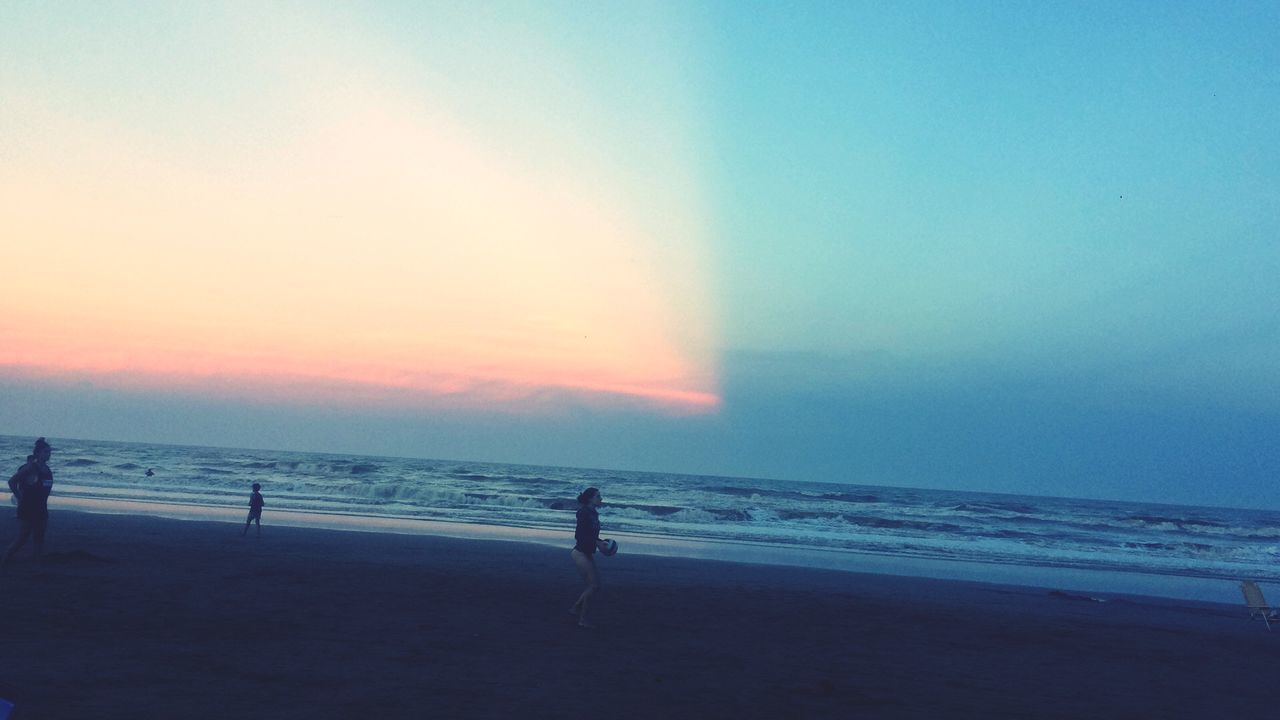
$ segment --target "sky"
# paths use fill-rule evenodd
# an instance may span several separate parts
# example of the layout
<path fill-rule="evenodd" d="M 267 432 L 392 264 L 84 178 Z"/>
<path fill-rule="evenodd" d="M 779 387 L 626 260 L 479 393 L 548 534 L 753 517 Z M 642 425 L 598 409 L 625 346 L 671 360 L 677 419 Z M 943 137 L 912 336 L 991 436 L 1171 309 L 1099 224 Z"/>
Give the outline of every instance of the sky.
<path fill-rule="evenodd" d="M 1280 505 L 1280 71 L 1280 6 L 1273 3 L 485 3 L 9 3 L 0 11 L 0 433 L 490 461 L 1270 508 Z"/>

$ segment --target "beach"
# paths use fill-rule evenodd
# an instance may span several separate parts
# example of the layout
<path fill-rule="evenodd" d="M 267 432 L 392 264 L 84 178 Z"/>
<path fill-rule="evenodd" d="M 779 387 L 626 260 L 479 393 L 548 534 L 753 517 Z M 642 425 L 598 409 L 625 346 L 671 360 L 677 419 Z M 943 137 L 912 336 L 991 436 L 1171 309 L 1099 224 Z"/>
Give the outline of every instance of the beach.
<path fill-rule="evenodd" d="M 527 543 L 273 526 L 268 511 L 261 536 L 240 537 L 240 524 L 54 511 L 45 559 L 37 564 L 26 547 L 0 577 L 0 696 L 16 702 L 18 720 L 73 718 L 564 718 L 1148 718 L 1266 717 L 1275 709 L 1274 664 L 1280 637 L 1237 605 L 1118 596 L 1103 602 L 1050 589 L 626 554 L 599 559 L 604 588 L 588 630 L 566 612 L 582 587 L 568 555 L 570 528 L 563 549 Z M 0 540 L 12 539 L 16 520 L 6 511 L 0 519 Z"/>

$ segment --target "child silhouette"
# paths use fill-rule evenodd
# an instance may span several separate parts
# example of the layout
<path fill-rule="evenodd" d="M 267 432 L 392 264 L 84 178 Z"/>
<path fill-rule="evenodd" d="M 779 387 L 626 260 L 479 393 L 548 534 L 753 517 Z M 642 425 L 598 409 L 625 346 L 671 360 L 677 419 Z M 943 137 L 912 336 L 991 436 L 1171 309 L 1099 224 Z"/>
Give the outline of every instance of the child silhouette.
<path fill-rule="evenodd" d="M 249 529 L 250 525 L 256 522 L 257 526 L 257 535 L 261 536 L 261 514 L 265 502 L 260 492 L 261 487 L 259 483 L 252 483 L 252 491 L 249 504 L 250 508 L 246 524 L 242 533 L 242 537 L 246 535 Z"/>

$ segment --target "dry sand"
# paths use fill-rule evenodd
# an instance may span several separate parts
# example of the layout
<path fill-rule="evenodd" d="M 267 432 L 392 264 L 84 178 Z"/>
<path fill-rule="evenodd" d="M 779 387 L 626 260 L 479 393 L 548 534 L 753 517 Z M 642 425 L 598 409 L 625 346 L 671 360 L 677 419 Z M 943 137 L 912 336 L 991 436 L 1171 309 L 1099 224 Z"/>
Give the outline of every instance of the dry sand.
<path fill-rule="evenodd" d="M 47 557 L 37 565 L 25 549 L 0 579 L 0 696 L 18 702 L 18 720 L 129 718 L 665 718 L 1171 718 L 1276 717 L 1280 628 L 1271 634 L 1239 606 L 1131 598 L 1101 603 L 1031 588 L 627 555 L 600 560 L 605 586 L 594 630 L 579 629 L 566 611 L 581 588 L 566 547 L 271 526 L 268 512 L 263 537 L 241 538 L 236 525 L 54 511 Z M 0 521 L 0 538 L 12 538 L 16 522 L 8 511 Z"/>

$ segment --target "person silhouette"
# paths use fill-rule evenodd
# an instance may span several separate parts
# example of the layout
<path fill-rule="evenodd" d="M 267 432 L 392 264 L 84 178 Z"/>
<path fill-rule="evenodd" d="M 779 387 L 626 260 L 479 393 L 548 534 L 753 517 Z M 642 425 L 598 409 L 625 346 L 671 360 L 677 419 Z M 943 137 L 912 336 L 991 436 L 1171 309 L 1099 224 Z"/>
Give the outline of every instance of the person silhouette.
<path fill-rule="evenodd" d="M 43 436 L 35 441 L 32 453 L 27 460 L 9 480 L 9 487 L 17 501 L 17 515 L 19 522 L 18 534 L 0 559 L 0 568 L 5 567 L 11 558 L 29 539 L 33 539 L 35 556 L 39 558 L 43 552 L 48 522 L 48 500 L 53 484 L 53 474 L 48 465 L 53 449 Z"/>
<path fill-rule="evenodd" d="M 250 508 L 244 529 L 242 533 L 242 537 L 246 535 L 249 529 L 250 525 L 256 522 L 257 528 L 257 535 L 261 536 L 261 515 L 265 502 L 260 492 L 261 487 L 259 483 L 252 483 L 252 491 L 249 504 Z"/>
<path fill-rule="evenodd" d="M 599 573 L 593 555 L 606 543 L 599 538 L 600 526 L 597 508 L 603 503 L 600 491 L 594 487 L 589 487 L 578 496 L 579 508 L 576 515 L 575 545 L 570 554 L 576 566 L 586 583 L 586 588 L 568 612 L 578 617 L 578 626 L 589 628 L 594 626 L 587 620 L 588 606 L 600 589 Z"/>

